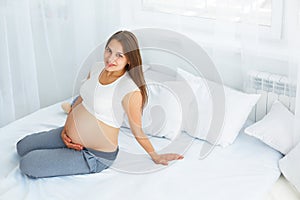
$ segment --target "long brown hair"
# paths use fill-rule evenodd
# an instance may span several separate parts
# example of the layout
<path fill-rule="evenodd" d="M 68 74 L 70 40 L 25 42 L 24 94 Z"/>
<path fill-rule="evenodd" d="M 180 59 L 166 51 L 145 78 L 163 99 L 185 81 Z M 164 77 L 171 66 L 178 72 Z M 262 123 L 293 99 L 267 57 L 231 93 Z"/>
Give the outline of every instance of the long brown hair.
<path fill-rule="evenodd" d="M 142 104 L 141 111 L 143 111 L 143 109 L 148 99 L 148 95 L 146 89 L 146 85 L 142 68 L 142 60 L 139 49 L 138 41 L 134 34 L 128 31 L 118 31 L 109 38 L 106 44 L 106 48 L 110 41 L 114 39 L 121 43 L 122 46 L 124 51 L 124 54 L 128 60 L 130 64 L 127 64 L 125 67 L 131 78 L 139 88 L 141 92 L 142 98 Z"/>

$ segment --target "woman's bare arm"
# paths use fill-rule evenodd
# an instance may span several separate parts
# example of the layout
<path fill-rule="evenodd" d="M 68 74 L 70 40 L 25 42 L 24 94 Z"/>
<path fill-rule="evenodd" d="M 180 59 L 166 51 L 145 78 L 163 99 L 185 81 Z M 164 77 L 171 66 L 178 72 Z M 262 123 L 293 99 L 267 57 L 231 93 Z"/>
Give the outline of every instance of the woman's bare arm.
<path fill-rule="evenodd" d="M 169 161 L 181 159 L 183 158 L 183 156 L 178 154 L 173 153 L 163 154 L 157 154 L 154 149 L 146 134 L 143 132 L 142 127 L 142 114 L 141 110 L 142 100 L 142 96 L 140 92 L 139 91 L 135 91 L 126 95 L 123 100 L 123 106 L 128 117 L 129 122 L 131 130 L 135 137 L 138 142 L 145 150 L 156 164 L 160 164 L 167 165 Z"/>

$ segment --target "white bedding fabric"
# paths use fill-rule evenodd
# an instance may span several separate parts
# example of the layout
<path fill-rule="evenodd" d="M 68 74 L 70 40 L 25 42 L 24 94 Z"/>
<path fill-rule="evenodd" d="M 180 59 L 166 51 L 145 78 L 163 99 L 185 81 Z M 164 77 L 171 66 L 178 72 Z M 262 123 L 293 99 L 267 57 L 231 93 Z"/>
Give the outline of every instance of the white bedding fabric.
<path fill-rule="evenodd" d="M 262 199 L 279 177 L 278 160 L 282 157 L 281 154 L 251 136 L 241 133 L 234 143 L 226 148 L 216 147 L 209 156 L 202 160 L 198 159 L 201 146 L 204 142 L 200 140 L 194 140 L 190 148 L 185 152 L 183 160 L 174 162 L 164 169 L 149 173 L 125 173 L 119 168 L 143 172 L 146 167 L 162 168 L 155 164 L 145 155 L 143 150 L 125 129 L 120 134 L 120 147 L 121 151 L 113 167 L 97 174 L 82 175 L 37 179 L 30 179 L 20 173 L 18 166 L 19 158 L 14 147 L 18 140 L 29 133 L 50 129 L 63 125 L 66 115 L 62 112 L 59 103 L 40 110 L 22 119 L 16 121 L 0 129 L 0 138 L 1 142 L 0 149 L 0 182 L 0 199 L 26 199 L 30 200 L 63 199 L 126 199 L 137 200 L 170 199 L 174 200 L 178 199 L 231 200 L 255 200 Z M 160 148 L 170 144 L 169 140 L 158 138 L 150 138 L 156 148 Z M 124 153 L 124 150 L 140 155 L 137 160 L 132 159 Z M 181 138 L 178 142 L 191 139 L 187 134 L 182 133 Z"/>

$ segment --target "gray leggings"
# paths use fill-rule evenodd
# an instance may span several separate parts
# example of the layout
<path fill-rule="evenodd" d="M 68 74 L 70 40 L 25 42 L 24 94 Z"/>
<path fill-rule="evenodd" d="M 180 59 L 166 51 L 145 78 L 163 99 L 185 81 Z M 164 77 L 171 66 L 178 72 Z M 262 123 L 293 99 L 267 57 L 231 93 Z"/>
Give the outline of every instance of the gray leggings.
<path fill-rule="evenodd" d="M 46 131 L 29 135 L 20 140 L 17 144 L 17 153 L 21 156 L 20 165 L 20 169 L 23 173 L 32 178 L 39 178 L 60 176 L 81 174 L 98 173 L 112 165 L 113 162 L 116 158 L 118 153 L 118 149 L 113 152 L 104 152 L 86 148 L 80 151 L 72 149 L 66 147 L 61 138 L 61 134 L 63 127 L 58 128 L 49 131 Z"/>

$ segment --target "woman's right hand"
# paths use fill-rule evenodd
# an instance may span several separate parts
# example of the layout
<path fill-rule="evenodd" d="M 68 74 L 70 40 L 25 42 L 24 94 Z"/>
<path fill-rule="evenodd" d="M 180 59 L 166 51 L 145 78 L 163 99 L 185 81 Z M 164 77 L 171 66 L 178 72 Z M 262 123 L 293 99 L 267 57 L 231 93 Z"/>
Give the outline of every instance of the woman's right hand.
<path fill-rule="evenodd" d="M 80 144 L 78 144 L 72 143 L 72 141 L 67 134 L 67 130 L 66 125 L 62 131 L 61 136 L 61 137 L 65 145 L 69 148 L 74 149 L 79 151 L 83 149 L 83 146 Z"/>

